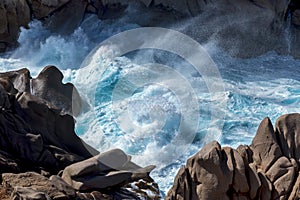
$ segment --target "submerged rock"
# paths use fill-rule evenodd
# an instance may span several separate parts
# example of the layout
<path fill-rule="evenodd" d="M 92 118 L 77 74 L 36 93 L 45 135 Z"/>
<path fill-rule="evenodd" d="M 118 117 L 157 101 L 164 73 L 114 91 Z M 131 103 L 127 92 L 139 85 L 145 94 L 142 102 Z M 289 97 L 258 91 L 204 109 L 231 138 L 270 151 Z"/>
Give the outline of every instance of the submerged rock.
<path fill-rule="evenodd" d="M 188 160 L 185 166 L 180 169 L 175 179 L 174 184 L 168 193 L 166 199 L 250 199 L 259 199 L 263 200 L 270 199 L 299 199 L 299 159 L 300 125 L 300 114 L 291 114 L 280 117 L 277 121 L 274 129 L 269 118 L 265 118 L 261 123 L 255 136 L 250 146 L 239 146 L 236 150 L 229 147 L 222 147 L 215 141 L 206 145 L 195 155 Z"/>

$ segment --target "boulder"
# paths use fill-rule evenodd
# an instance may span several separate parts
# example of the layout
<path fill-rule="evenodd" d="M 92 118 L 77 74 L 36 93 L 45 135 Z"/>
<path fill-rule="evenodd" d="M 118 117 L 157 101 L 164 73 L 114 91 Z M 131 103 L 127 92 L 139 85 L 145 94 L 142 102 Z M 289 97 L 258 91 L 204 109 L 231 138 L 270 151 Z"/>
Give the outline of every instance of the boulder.
<path fill-rule="evenodd" d="M 232 158 L 230 154 L 230 149 L 222 150 L 220 146 L 217 142 L 211 142 L 203 147 L 199 152 L 188 160 L 185 168 L 181 168 L 175 180 L 175 184 L 168 193 L 166 200 L 167 199 L 229 199 L 227 193 L 232 185 L 233 179 L 233 163 Z"/>
<path fill-rule="evenodd" d="M 259 127 L 250 147 L 252 149 L 253 155 L 253 160 L 256 166 L 258 167 L 265 172 L 269 169 L 272 164 L 282 155 L 280 147 L 277 143 L 276 137 L 275 135 L 273 126 L 269 118 L 265 118 L 260 124 Z"/>
<path fill-rule="evenodd" d="M 130 161 L 130 157 L 128 156 L 122 151 L 118 149 L 115 149 L 98 155 L 89 159 L 76 163 L 65 168 L 63 172 L 62 177 L 67 183 L 77 190 L 84 191 L 94 190 L 107 188 L 119 186 L 119 187 L 126 184 L 140 179 L 147 178 L 149 174 L 153 169 L 153 166 L 149 166 L 145 168 L 141 168 Z"/>
<path fill-rule="evenodd" d="M 54 66 L 47 66 L 42 70 L 36 78 L 32 79 L 32 94 L 45 100 L 51 103 L 55 108 L 59 109 L 62 113 L 69 114 L 73 116 L 77 116 L 81 112 L 82 102 L 79 94 L 77 90 L 73 84 L 69 83 L 63 84 L 62 82 L 63 78 L 63 74 Z"/>
<path fill-rule="evenodd" d="M 1 85 L 5 88 L 7 92 L 15 94 L 17 91 L 22 92 L 26 92 L 30 93 L 31 89 L 30 82 L 31 78 L 29 70 L 25 68 L 23 68 L 23 69 L 1 73 L 0 74 L 0 81 Z"/>
<path fill-rule="evenodd" d="M 244 145 L 239 146 L 237 150 L 227 147 L 222 147 L 216 142 L 212 142 L 206 145 L 195 155 L 187 160 L 186 166 L 181 167 L 175 178 L 174 184 L 168 193 L 166 199 L 249 199 L 255 199 L 259 200 L 274 199 L 299 199 L 299 159 L 298 150 L 299 146 L 300 114 L 289 114 L 280 117 L 276 122 L 275 131 L 269 118 L 265 118 L 259 126 L 256 134 L 250 146 Z"/>

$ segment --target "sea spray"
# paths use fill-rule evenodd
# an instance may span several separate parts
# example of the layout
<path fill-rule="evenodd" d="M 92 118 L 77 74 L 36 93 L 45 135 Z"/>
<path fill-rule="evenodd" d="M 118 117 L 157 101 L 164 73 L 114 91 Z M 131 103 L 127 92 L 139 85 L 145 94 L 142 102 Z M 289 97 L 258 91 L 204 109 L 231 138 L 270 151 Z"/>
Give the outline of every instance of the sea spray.
<path fill-rule="evenodd" d="M 159 145 L 166 145 L 169 135 L 146 138 L 143 142 L 135 143 L 133 140 L 142 138 L 143 133 L 137 133 L 133 131 L 133 135 L 127 135 L 118 131 L 113 122 L 115 114 L 111 113 L 109 107 L 110 103 L 102 92 L 110 92 L 100 84 L 104 81 L 109 84 L 117 79 L 119 74 L 129 71 L 132 76 L 141 73 L 139 65 L 143 56 L 146 62 L 152 60 L 165 62 L 178 68 L 183 65 L 188 65 L 171 54 L 158 52 L 154 53 L 140 52 L 140 56 L 129 55 L 117 59 L 103 75 L 96 76 L 91 73 L 88 79 L 80 79 L 80 73 L 90 73 L 79 68 L 86 55 L 103 40 L 122 31 L 139 27 L 135 24 L 125 23 L 118 21 L 99 21 L 95 26 L 95 19 L 88 17 L 81 27 L 74 31 L 72 35 L 67 37 L 56 35 L 48 31 L 38 22 L 32 22 L 29 30 L 23 29 L 20 35 L 20 47 L 14 51 L 8 53 L 0 58 L 0 67 L 1 71 L 17 69 L 27 66 L 32 72 L 33 78 L 45 65 L 53 64 L 62 69 L 65 76 L 64 81 L 71 81 L 76 85 L 85 100 L 83 113 L 77 119 L 76 132 L 87 142 L 101 151 L 101 152 L 115 146 L 120 147 L 136 155 L 133 159 L 141 165 L 147 164 L 145 162 L 160 164 L 156 170 L 151 175 L 158 183 L 163 194 L 167 192 L 173 182 L 174 176 L 180 165 L 185 164 L 186 159 L 199 150 L 204 142 L 202 138 L 215 139 L 207 137 L 207 129 L 214 129 L 221 121 L 214 121 L 215 127 L 207 126 L 211 119 L 211 113 L 210 108 L 211 104 L 218 105 L 218 101 L 227 101 L 226 108 L 220 108 L 219 112 L 227 112 L 220 140 L 221 144 L 236 147 L 240 144 L 249 144 L 254 136 L 259 123 L 264 117 L 269 116 L 273 122 L 279 116 L 286 113 L 299 112 L 300 96 L 300 61 L 288 56 L 280 56 L 273 52 L 269 52 L 256 58 L 247 59 L 233 58 L 221 49 L 216 41 L 207 42 L 204 46 L 218 66 L 227 92 L 217 95 L 215 101 L 211 100 L 201 76 L 191 69 L 180 73 L 188 76 L 190 81 L 196 86 L 197 100 L 201 102 L 200 110 L 201 116 L 198 122 L 199 128 L 193 143 L 189 145 L 189 151 L 172 162 L 165 165 L 164 160 L 175 151 L 174 147 L 163 149 L 164 153 L 160 156 L 154 153 L 158 146 L 154 140 L 158 137 Z M 179 119 L 177 101 L 169 90 L 153 86 L 139 89 L 129 100 L 132 105 L 130 113 L 133 120 L 146 126 L 153 121 L 148 115 L 147 110 L 159 105 L 169 116 L 170 124 Z M 97 103 L 89 101 L 89 89 L 94 85 L 100 93 L 96 95 Z M 91 60 L 91 66 L 108 64 L 107 60 L 99 55 L 98 60 Z M 104 47 L 99 54 L 110 51 L 109 47 Z M 143 111 L 136 108 L 140 106 L 144 106 Z M 166 99 L 157 99 L 162 95 Z M 166 100 L 173 103 L 165 104 Z M 95 110 L 89 113 L 90 109 Z"/>

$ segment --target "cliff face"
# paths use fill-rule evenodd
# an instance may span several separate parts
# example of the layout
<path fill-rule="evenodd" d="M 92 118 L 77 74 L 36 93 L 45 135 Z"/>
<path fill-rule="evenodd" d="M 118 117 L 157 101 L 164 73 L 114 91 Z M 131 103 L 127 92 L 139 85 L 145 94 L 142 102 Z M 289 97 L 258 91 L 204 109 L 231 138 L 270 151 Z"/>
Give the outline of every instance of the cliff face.
<path fill-rule="evenodd" d="M 165 199 L 199 199 L 203 200 L 207 199 L 259 199 L 263 200 L 272 199 L 287 199 L 292 200 L 300 198 L 299 166 L 300 162 L 300 114 L 290 114 L 280 117 L 277 121 L 274 129 L 269 118 L 265 118 L 261 123 L 251 145 L 243 145 L 235 149 L 228 147 L 222 147 L 215 141 L 206 145 L 195 155 L 188 160 L 185 166 L 180 169 L 175 179 L 174 184 Z"/>
<path fill-rule="evenodd" d="M 155 166 L 150 166 L 143 168 L 130 161 L 131 157 L 118 149 L 100 153 L 81 140 L 74 132 L 74 123 L 73 115 L 79 114 L 81 107 L 81 99 L 75 87 L 71 83 L 62 84 L 63 74 L 54 66 L 46 66 L 36 78 L 31 78 L 28 69 L 0 73 L 0 185 L 0 199 L 31 199 L 111 199 L 125 198 L 134 199 L 155 199 L 159 198 L 158 186 L 154 182 L 149 175 Z M 149 191 L 150 196 L 144 191 Z"/>
<path fill-rule="evenodd" d="M 158 17 L 147 22 L 137 23 L 143 26 L 158 26 L 162 25 L 157 21 L 164 21 L 165 24 L 172 23 L 172 17 L 172 11 L 176 11 L 186 17 L 190 17 L 199 15 L 203 15 L 202 20 L 193 22 L 193 27 L 200 27 L 196 32 L 203 28 L 210 29 L 207 33 L 202 32 L 194 38 L 200 37 L 201 42 L 214 34 L 220 41 L 220 45 L 233 54 L 242 57 L 246 57 L 258 55 L 271 50 L 275 50 L 281 53 L 289 53 L 297 57 L 300 57 L 299 51 L 300 35 L 298 28 L 300 24 L 300 8 L 299 4 L 296 0 L 288 1 L 262 0 L 253 1 L 247 0 L 224 0 L 216 1 L 194 0 L 173 1 L 169 0 L 71 0 L 57 0 L 53 1 L 41 0 L 11 0 L 13 1 L 1 0 L 0 5 L 0 52 L 4 51 L 8 48 L 16 46 L 20 27 L 28 27 L 29 22 L 34 19 L 42 20 L 47 27 L 56 33 L 63 34 L 67 34 L 71 32 L 80 25 L 86 14 L 96 14 L 100 19 L 115 18 L 121 17 L 124 10 L 128 4 L 133 2 L 141 4 L 139 8 L 142 12 L 148 12 L 157 13 Z M 285 24 L 293 24 L 290 31 L 292 35 L 290 45 L 291 52 L 286 52 Z M 237 50 L 230 49 L 234 44 Z M 204 27 L 209 24 L 209 28 Z"/>

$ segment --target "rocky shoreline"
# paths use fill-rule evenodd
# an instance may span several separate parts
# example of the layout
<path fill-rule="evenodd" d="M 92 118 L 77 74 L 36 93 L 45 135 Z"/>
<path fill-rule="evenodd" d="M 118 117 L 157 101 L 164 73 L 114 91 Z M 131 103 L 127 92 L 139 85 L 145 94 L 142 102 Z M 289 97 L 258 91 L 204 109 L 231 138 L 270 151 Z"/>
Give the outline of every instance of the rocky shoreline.
<path fill-rule="evenodd" d="M 78 114 L 81 107 L 81 99 L 75 87 L 70 83 L 62 84 L 63 74 L 54 66 L 46 66 L 36 78 L 31 78 L 30 73 L 27 69 L 0 73 L 0 101 L 1 105 L 0 120 L 0 168 L 1 180 L 0 199 L 4 200 L 67 199 L 100 199 L 161 199 L 158 186 L 149 175 L 155 166 L 141 167 L 130 161 L 131 157 L 125 154 L 122 150 L 116 149 L 106 152 L 100 153 L 81 140 L 74 132 L 74 121 L 72 114 Z M 300 114 L 289 114 L 281 117 L 277 120 L 274 128 L 269 118 L 265 118 L 261 123 L 251 145 L 242 145 L 235 149 L 228 147 L 221 147 L 219 143 L 214 141 L 206 145 L 195 155 L 188 159 L 186 166 L 181 167 L 175 178 L 174 184 L 168 193 L 166 199 L 259 199 L 287 199 L 292 200 L 300 198 L 300 180 L 299 176 L 300 152 Z M 75 101 L 76 107 L 69 106 Z"/>
<path fill-rule="evenodd" d="M 104 199 L 161 199 L 158 186 L 150 176 L 154 166 L 141 167 L 131 161 L 131 157 L 119 149 L 101 153 L 84 142 L 74 132 L 75 123 L 74 118 L 80 113 L 82 105 L 80 95 L 72 83 L 62 84 L 63 75 L 55 66 L 46 66 L 36 78 L 32 78 L 28 69 L 0 73 L 0 200 L 71 199 L 93 200 Z M 221 146 L 218 142 L 214 141 L 206 145 L 181 168 L 175 178 L 174 183 L 165 199 L 221 199 L 262 199 L 300 199 L 300 114 L 289 114 L 279 118 L 273 126 L 269 118 L 265 118 L 261 123 L 251 145 L 240 145 L 237 149 Z M 167 16 L 177 17 L 178 12 L 181 19 L 202 14 L 202 19 L 198 21 L 194 18 L 196 25 L 203 25 L 209 20 L 214 24 L 209 31 L 197 32 L 202 37 L 201 42 L 215 34 L 217 38 L 226 38 L 219 41 L 220 46 L 240 57 L 256 56 L 271 50 L 286 54 L 286 27 L 289 27 L 290 50 L 289 54 L 300 59 L 300 6 L 297 0 L 285 1 L 261 0 L 255 1 L 241 0 L 220 1 L 217 3 L 199 0 L 179 1 L 173 4 L 169 1 L 149 0 L 137 0 L 145 10 L 158 9 L 158 17 L 168 22 Z M 67 35 L 79 26 L 87 14 L 95 14 L 102 20 L 120 17 L 130 1 L 78 0 L 14 0 L 0 2 L 0 53 L 16 47 L 21 27 L 29 28 L 29 23 L 33 20 L 40 20 L 50 30 L 57 34 Z M 156 19 L 150 19 L 153 21 L 136 23 L 143 26 L 156 25 L 162 23 Z M 247 20 L 243 22 L 232 20 L 235 15 Z M 237 47 L 227 49 L 234 42 Z"/>
<path fill-rule="evenodd" d="M 242 145 L 235 149 L 228 147 L 221 147 L 219 143 L 214 141 L 206 145 L 195 155 L 187 160 L 186 166 L 180 169 L 175 179 L 174 184 L 165 199 L 199 199 L 203 200 L 218 199 L 222 200 L 229 199 L 259 199 L 263 200 L 276 199 L 282 199 L 295 200 L 300 198 L 300 178 L 299 174 L 300 154 L 300 114 L 288 114 L 278 118 L 274 128 L 269 118 L 265 118 L 261 123 L 253 140 L 251 145 Z"/>
<path fill-rule="evenodd" d="M 72 113 L 79 114 L 81 100 L 76 88 L 70 83 L 62 84 L 63 74 L 55 66 L 46 66 L 36 78 L 31 78 L 28 69 L 0 73 L 0 165 L 1 183 L 0 200 L 13 199 L 24 199 L 28 200 L 41 199 L 84 199 L 159 199 L 159 191 L 157 185 L 148 174 L 153 170 L 154 166 L 150 166 L 143 168 L 130 161 L 131 157 L 118 149 L 100 153 L 81 140 L 74 132 L 74 121 Z M 74 101 L 76 106 L 71 106 Z"/>

